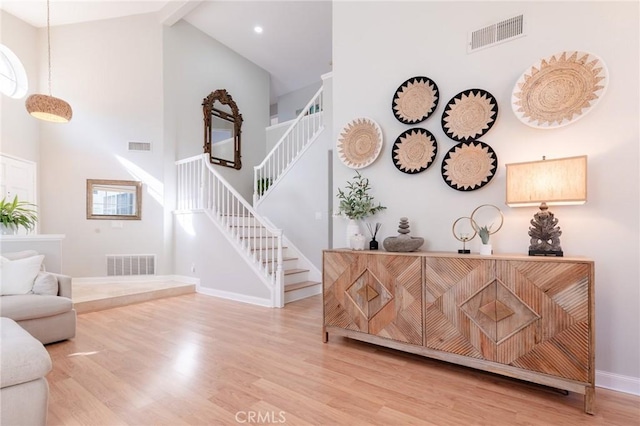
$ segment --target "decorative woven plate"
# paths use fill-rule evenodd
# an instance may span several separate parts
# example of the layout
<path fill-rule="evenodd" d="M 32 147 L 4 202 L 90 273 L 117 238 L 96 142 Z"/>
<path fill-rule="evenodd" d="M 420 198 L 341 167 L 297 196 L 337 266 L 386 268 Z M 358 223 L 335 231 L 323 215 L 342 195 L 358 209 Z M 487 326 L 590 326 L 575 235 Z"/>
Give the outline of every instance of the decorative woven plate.
<path fill-rule="evenodd" d="M 468 142 L 461 142 L 449 150 L 443 159 L 441 171 L 442 176 L 446 183 L 454 189 L 461 191 L 470 191 L 478 189 L 490 182 L 495 174 L 498 164 L 498 159 L 493 149 L 485 143 L 480 141 L 472 141 Z"/>
<path fill-rule="evenodd" d="M 395 166 L 402 172 L 410 174 L 417 174 L 427 169 L 433 162 L 437 153 L 437 142 L 432 133 L 425 129 L 419 128 L 414 128 L 404 131 L 396 140 L 392 149 L 392 159 Z"/>
<path fill-rule="evenodd" d="M 437 106 L 439 98 L 439 91 L 436 83 L 427 77 L 417 76 L 407 80 L 398 88 L 393 97 L 392 104 L 392 109 L 395 116 L 399 121 L 405 124 L 414 124 L 423 121 L 431 115 Z"/>
<path fill-rule="evenodd" d="M 381 151 L 383 142 L 383 138 L 381 130 L 378 124 L 374 121 L 368 118 L 357 118 L 348 123 L 341 132 L 337 143 L 337 148 L 338 154 L 342 162 L 348 167 L 355 169 L 363 168 L 369 165 L 377 158 Z"/>
<path fill-rule="evenodd" d="M 574 51 L 572 52 L 561 52 L 536 62 L 531 68 L 524 72 L 515 85 L 512 96 L 512 108 L 517 117 L 524 123 L 534 128 L 555 128 L 567 125 L 586 115 L 599 101 L 604 94 L 608 83 L 608 71 L 603 61 L 595 55 L 584 52 Z"/>
<path fill-rule="evenodd" d="M 466 141 L 475 140 L 487 133 L 490 130 L 498 116 L 498 107 L 497 102 L 493 95 L 486 91 L 481 89 L 470 89 L 459 93 L 449 101 L 443 113 L 441 123 L 444 131 L 448 137 L 456 141 Z"/>

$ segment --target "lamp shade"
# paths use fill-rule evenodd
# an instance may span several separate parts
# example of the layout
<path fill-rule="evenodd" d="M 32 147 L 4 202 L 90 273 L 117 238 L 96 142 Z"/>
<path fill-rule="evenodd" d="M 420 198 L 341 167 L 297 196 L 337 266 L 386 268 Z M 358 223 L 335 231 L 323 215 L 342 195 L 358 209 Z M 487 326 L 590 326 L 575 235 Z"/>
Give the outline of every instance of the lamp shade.
<path fill-rule="evenodd" d="M 572 157 L 511 164 L 506 164 L 506 204 L 511 207 L 537 206 L 543 203 L 550 205 L 560 205 L 585 204 L 587 197 L 587 156 Z"/>
<path fill-rule="evenodd" d="M 72 110 L 69 104 L 64 100 L 51 96 L 40 94 L 33 94 L 26 99 L 25 104 L 27 111 L 33 116 L 42 120 L 61 123 L 65 123 L 70 121 L 72 117 Z"/>

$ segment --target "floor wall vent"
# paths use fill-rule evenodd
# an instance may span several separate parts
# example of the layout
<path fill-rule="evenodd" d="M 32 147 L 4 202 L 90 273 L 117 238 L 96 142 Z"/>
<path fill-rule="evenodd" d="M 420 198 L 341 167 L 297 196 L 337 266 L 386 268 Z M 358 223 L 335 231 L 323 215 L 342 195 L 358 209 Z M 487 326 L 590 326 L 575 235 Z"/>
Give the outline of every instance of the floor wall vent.
<path fill-rule="evenodd" d="M 135 151 L 150 152 L 151 150 L 151 143 L 149 142 L 137 142 L 131 141 L 129 142 L 128 143 L 128 151 Z"/>
<path fill-rule="evenodd" d="M 524 14 L 516 16 L 468 33 L 468 39 L 467 52 L 470 53 L 493 46 L 525 36 L 525 23 Z"/>
<path fill-rule="evenodd" d="M 155 255 L 107 255 L 107 276 L 123 276 L 146 275 L 155 275 L 155 266 L 156 264 Z"/>

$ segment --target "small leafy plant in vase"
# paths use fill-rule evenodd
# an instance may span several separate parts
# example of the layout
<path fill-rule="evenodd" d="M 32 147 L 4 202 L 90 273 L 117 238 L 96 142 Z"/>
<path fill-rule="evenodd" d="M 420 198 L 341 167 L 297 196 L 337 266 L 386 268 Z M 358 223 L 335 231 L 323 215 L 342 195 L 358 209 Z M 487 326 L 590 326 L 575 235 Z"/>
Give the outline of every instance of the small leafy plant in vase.
<path fill-rule="evenodd" d="M 337 189 L 337 197 L 339 201 L 338 213 L 351 220 L 347 228 L 347 238 L 349 242 L 353 235 L 361 235 L 360 229 L 357 221 L 361 220 L 373 215 L 387 208 L 378 203 L 374 203 L 374 197 L 369 194 L 371 187 L 368 179 L 362 176 L 358 170 L 352 181 L 348 181 L 345 190 Z"/>

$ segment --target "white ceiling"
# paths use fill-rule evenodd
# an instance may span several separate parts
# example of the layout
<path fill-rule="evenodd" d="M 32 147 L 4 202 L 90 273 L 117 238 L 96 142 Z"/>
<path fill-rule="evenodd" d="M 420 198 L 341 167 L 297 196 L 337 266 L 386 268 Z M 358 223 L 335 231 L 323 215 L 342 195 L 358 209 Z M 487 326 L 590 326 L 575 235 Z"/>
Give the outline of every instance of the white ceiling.
<path fill-rule="evenodd" d="M 272 103 L 279 96 L 320 81 L 320 76 L 330 71 L 332 46 L 331 35 L 331 1 L 268 1 L 172 0 L 168 1 L 50 0 L 50 21 L 52 26 L 92 21 L 145 13 L 157 13 L 159 21 L 169 26 L 181 18 L 271 73 Z M 0 0 L 0 8 L 36 27 L 46 27 L 46 0 Z M 253 29 L 257 25 L 264 27 L 263 34 L 256 34 Z"/>

